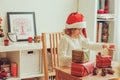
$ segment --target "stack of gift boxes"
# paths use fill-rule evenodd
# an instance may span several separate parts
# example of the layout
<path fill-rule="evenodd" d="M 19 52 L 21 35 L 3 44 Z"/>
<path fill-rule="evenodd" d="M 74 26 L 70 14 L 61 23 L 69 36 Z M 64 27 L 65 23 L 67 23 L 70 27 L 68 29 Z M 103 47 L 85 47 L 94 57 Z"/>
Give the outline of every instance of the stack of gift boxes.
<path fill-rule="evenodd" d="M 89 50 L 85 50 L 81 49 L 83 50 L 73 50 L 72 53 L 72 58 L 71 71 L 71 75 L 83 77 L 81 76 L 85 76 L 93 72 L 94 66 L 95 65 L 93 61 L 89 61 Z"/>
<path fill-rule="evenodd" d="M 100 71 L 104 73 L 101 74 L 102 76 L 106 76 L 104 75 L 105 73 L 103 72 L 106 72 L 107 74 L 107 72 L 111 74 L 113 74 L 113 71 L 111 65 L 112 57 L 108 55 L 103 55 L 99 52 L 96 56 L 96 61 L 90 61 L 89 58 L 90 53 L 89 50 L 86 50 L 81 49 L 77 50 L 73 50 L 72 52 L 72 56 L 71 71 L 71 75 L 81 77 L 88 75 L 92 73 L 93 75 L 97 75 L 98 71 L 98 70 L 102 70 Z"/>

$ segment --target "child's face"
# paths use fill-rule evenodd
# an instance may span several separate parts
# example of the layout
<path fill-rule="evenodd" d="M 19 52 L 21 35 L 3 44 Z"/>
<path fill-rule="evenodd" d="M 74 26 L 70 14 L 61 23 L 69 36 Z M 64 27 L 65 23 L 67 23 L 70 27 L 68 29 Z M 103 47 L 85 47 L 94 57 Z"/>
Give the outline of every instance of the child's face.
<path fill-rule="evenodd" d="M 81 32 L 82 29 L 81 28 L 78 28 L 74 29 L 73 33 L 75 36 L 79 36 Z"/>

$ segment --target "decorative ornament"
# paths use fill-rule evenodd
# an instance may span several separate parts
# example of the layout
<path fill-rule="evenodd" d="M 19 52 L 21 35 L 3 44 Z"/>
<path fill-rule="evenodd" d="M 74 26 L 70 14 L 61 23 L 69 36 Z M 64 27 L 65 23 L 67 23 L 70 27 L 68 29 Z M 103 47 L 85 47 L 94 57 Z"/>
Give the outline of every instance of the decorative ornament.
<path fill-rule="evenodd" d="M 0 37 L 4 37 L 3 30 L 1 25 L 2 21 L 2 18 L 0 16 Z"/>

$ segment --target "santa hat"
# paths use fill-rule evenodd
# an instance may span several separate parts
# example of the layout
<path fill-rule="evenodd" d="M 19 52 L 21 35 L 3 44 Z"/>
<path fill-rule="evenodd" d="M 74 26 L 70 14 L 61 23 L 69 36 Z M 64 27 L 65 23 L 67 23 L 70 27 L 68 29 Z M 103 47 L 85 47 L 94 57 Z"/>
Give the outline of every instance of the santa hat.
<path fill-rule="evenodd" d="M 67 19 L 66 23 L 66 27 L 64 28 L 85 28 L 86 26 L 86 22 L 84 21 L 84 17 L 81 13 L 75 12 L 74 12 L 70 14 Z"/>

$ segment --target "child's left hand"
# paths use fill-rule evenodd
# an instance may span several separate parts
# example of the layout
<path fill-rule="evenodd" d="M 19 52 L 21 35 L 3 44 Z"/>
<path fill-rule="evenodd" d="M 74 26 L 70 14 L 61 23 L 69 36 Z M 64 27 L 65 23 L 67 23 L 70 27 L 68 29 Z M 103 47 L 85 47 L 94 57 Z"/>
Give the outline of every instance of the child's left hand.
<path fill-rule="evenodd" d="M 109 44 L 109 49 L 110 49 L 114 50 L 115 48 L 115 44 Z"/>
<path fill-rule="evenodd" d="M 108 50 L 108 47 L 109 49 L 108 44 L 104 43 L 102 46 L 102 48 L 107 48 Z"/>

